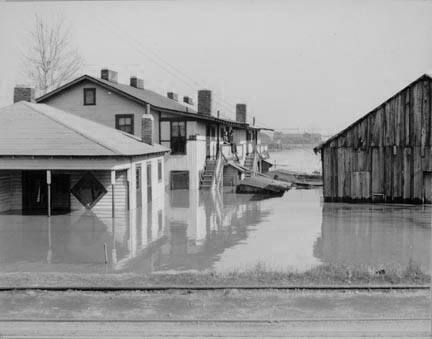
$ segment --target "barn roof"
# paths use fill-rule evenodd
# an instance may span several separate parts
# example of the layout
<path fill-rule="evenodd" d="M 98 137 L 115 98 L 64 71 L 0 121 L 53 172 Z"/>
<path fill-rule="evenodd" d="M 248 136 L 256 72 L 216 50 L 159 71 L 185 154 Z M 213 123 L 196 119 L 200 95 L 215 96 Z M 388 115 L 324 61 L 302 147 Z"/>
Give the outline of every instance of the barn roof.
<path fill-rule="evenodd" d="M 126 133 L 63 111 L 44 104 L 38 104 L 21 101 L 21 102 L 0 109 L 0 156 L 135 156 L 166 152 L 170 150 L 160 145 L 150 145 L 142 142 L 139 138 Z"/>
<path fill-rule="evenodd" d="M 370 115 L 379 109 L 383 106 L 389 101 L 391 100 L 405 90 L 416 83 L 424 79 L 431 79 L 432 81 L 432 75 L 427 73 L 425 73 L 420 77 L 415 80 L 396 93 L 378 106 L 368 113 L 357 120 L 341 131 L 328 139 L 324 142 L 320 144 L 313 149 L 315 153 L 319 152 L 323 148 L 343 134 L 347 131 L 355 126 L 360 123 Z"/>
<path fill-rule="evenodd" d="M 149 104 L 158 109 L 170 113 L 180 115 L 197 120 L 210 121 L 229 125 L 240 128 L 261 129 L 267 129 L 260 127 L 253 127 L 246 123 L 242 123 L 229 119 L 223 119 L 208 115 L 203 114 L 199 114 L 194 110 L 162 95 L 147 89 L 136 88 L 129 85 L 117 83 L 88 75 L 84 75 L 44 95 L 36 99 L 37 103 L 42 103 L 46 100 L 62 92 L 67 89 L 84 81 L 89 81 L 116 93 L 140 104 Z"/>

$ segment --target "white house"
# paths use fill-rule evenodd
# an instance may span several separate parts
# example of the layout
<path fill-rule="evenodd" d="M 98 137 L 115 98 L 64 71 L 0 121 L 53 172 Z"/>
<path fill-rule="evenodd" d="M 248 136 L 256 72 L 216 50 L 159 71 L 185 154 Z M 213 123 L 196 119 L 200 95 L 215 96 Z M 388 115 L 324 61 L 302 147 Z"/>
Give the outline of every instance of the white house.
<path fill-rule="evenodd" d="M 195 110 L 191 97 L 183 97 L 183 105 L 178 100 L 178 96 L 170 91 L 166 97 L 145 88 L 143 80 L 131 76 L 129 85 L 117 83 L 117 72 L 105 69 L 101 73 L 101 78 L 84 75 L 50 92 L 35 100 L 77 115 L 138 136 L 147 134 L 152 136 L 151 140 L 147 138 L 147 143 L 157 143 L 169 148 L 171 152 L 165 159 L 165 184 L 172 188 L 189 188 L 194 189 L 211 186 L 221 174 L 216 171 L 223 171 L 224 166 L 220 164 L 222 158 L 235 161 L 242 165 L 250 166 L 251 170 L 261 170 L 260 161 L 266 157 L 266 147 L 259 144 L 259 128 L 246 123 L 246 104 L 236 105 L 236 120 L 223 119 L 212 112 L 212 93 L 208 90 L 198 90 L 198 106 Z M 141 116 L 150 113 L 153 119 L 146 124 L 142 123 Z M 228 179 L 223 181 L 227 183 L 237 181 Z M 241 173 L 231 171 L 235 177 Z M 225 173 L 225 177 L 232 174 Z"/>
<path fill-rule="evenodd" d="M 169 150 L 164 146 L 146 144 L 141 138 L 92 121 L 47 105 L 22 101 L 0 109 L 0 212 L 16 210 L 23 213 L 36 214 L 68 213 L 75 210 L 86 209 L 97 211 L 108 211 L 114 215 L 118 211 L 133 210 L 163 194 L 164 156 Z M 20 88 L 15 91 L 16 100 L 30 98 L 33 90 Z M 141 118 L 151 120 L 151 116 L 146 115 Z"/>

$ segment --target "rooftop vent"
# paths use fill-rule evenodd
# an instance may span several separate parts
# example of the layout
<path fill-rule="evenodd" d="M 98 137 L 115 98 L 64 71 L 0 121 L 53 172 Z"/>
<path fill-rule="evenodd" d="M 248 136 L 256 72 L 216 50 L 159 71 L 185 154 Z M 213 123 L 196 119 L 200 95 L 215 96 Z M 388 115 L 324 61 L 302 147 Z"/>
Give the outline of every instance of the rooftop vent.
<path fill-rule="evenodd" d="M 188 96 L 184 96 L 183 98 L 183 102 L 190 105 L 194 105 L 193 99 L 192 98 Z"/>
<path fill-rule="evenodd" d="M 114 71 L 107 69 L 102 69 L 101 72 L 101 79 L 105 80 L 115 83 L 119 82 L 118 81 L 118 73 Z"/>
<path fill-rule="evenodd" d="M 246 115 L 247 113 L 246 104 L 236 104 L 236 121 L 242 123 L 246 123 Z"/>
<path fill-rule="evenodd" d="M 134 76 L 130 77 L 130 86 L 136 88 L 140 89 L 144 89 L 144 80 L 140 78 L 138 78 Z"/>
<path fill-rule="evenodd" d="M 167 97 L 172 100 L 178 101 L 178 97 L 177 93 L 171 92 L 167 92 Z"/>

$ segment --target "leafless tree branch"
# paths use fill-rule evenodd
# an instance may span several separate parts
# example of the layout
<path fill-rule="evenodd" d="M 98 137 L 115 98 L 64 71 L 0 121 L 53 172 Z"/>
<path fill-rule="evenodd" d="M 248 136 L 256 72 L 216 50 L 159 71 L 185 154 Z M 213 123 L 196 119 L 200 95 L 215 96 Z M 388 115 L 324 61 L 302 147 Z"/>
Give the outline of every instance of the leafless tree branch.
<path fill-rule="evenodd" d="M 35 16 L 34 24 L 32 29 L 29 33 L 30 44 L 22 56 L 22 62 L 25 75 L 34 86 L 39 94 L 43 95 L 49 91 L 62 85 L 73 78 L 83 66 L 83 60 L 78 51 L 72 44 L 70 30 L 64 26 L 64 21 L 60 19 L 55 24 L 50 24 L 39 16 Z"/>

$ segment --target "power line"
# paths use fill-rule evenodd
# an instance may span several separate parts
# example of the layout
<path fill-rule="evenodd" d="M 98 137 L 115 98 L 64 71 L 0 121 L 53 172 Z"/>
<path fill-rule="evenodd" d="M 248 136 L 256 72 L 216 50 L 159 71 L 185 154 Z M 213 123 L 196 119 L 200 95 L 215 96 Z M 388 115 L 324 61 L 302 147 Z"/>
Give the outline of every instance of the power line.
<path fill-rule="evenodd" d="M 179 80 L 185 84 L 190 88 L 195 89 L 190 83 L 194 83 L 200 87 L 207 87 L 202 84 L 194 79 L 178 68 L 170 63 L 166 61 L 160 56 L 156 53 L 151 51 L 147 48 L 145 48 L 141 42 L 133 36 L 108 19 L 104 17 L 105 20 L 100 20 L 96 15 L 96 19 L 102 24 L 106 26 L 107 21 L 112 27 L 108 26 L 112 32 L 114 32 L 118 37 L 120 33 L 122 33 L 131 39 L 135 43 L 131 44 L 134 49 L 140 54 L 146 57 L 156 64 L 175 78 Z M 220 106 L 225 108 L 228 112 L 235 113 L 232 109 L 233 104 L 228 102 L 221 98 L 219 99 L 214 99 Z M 161 62 L 165 64 L 169 67 L 176 72 L 190 80 L 186 81 L 178 75 L 174 73 L 169 69 L 162 64 Z M 221 116 L 230 119 L 225 114 L 221 113 Z M 124 36 L 119 36 L 122 38 Z"/>

